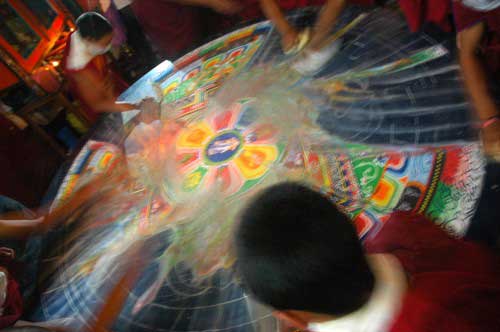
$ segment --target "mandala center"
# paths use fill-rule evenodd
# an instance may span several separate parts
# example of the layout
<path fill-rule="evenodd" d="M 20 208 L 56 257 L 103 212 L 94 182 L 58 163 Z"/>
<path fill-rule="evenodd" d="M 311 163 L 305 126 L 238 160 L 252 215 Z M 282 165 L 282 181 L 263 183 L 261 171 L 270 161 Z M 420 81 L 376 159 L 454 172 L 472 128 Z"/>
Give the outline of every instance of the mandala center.
<path fill-rule="evenodd" d="M 206 147 L 205 152 L 205 156 L 208 161 L 212 163 L 220 163 L 225 162 L 233 158 L 239 151 L 241 147 L 243 142 L 241 137 L 235 132 L 224 132 L 216 136 L 210 141 Z"/>

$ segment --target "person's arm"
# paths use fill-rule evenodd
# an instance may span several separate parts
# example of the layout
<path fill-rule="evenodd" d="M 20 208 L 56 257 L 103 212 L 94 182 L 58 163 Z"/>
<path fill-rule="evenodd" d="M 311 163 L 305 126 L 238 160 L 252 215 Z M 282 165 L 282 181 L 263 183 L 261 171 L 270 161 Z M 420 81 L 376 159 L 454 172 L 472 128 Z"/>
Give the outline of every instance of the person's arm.
<path fill-rule="evenodd" d="M 88 72 L 81 72 L 74 75 L 74 78 L 81 98 L 97 112 L 122 112 L 137 109 L 133 104 L 119 104 L 115 103 L 116 97 L 112 91 L 112 86 L 100 80 L 94 75 Z"/>
<path fill-rule="evenodd" d="M 485 31 L 485 27 L 484 23 L 479 23 L 458 33 L 457 39 L 458 43 L 460 63 L 465 83 L 466 89 L 476 110 L 479 119 L 483 121 L 498 115 L 498 110 L 493 98 L 489 90 L 487 79 L 483 65 L 477 54 L 477 51 L 479 47 Z"/>
<path fill-rule="evenodd" d="M 41 214 L 46 215 L 35 219 L 20 219 L 19 212 L 10 212 L 0 216 L 0 236 L 7 238 L 24 238 L 34 234 L 43 233 L 65 222 L 66 219 L 94 196 L 103 192 L 103 185 L 109 180 L 110 176 L 99 175 L 96 179 L 78 189 L 62 206 L 58 207 L 48 214 L 40 209 Z M 119 177 L 121 173 L 119 169 L 113 176 Z"/>
<path fill-rule="evenodd" d="M 325 46 L 324 43 L 337 19 L 346 5 L 346 0 L 329 0 L 322 8 L 313 30 L 313 34 L 308 46 L 314 50 L 317 50 Z M 284 50 L 287 50 L 294 46 L 297 40 L 298 34 L 297 30 L 289 23 L 276 0 L 260 0 L 262 10 L 267 18 L 271 20 L 282 37 L 282 45 Z"/>
<path fill-rule="evenodd" d="M 295 28 L 289 23 L 279 5 L 276 0 L 260 0 L 261 8 L 264 14 L 275 26 L 281 35 L 285 35 L 291 30 L 295 30 Z"/>
<path fill-rule="evenodd" d="M 289 23 L 280 7 L 279 6 L 276 0 L 260 0 L 260 5 L 263 12 L 266 17 L 273 23 L 280 34 L 282 38 L 282 47 L 285 51 L 293 47 L 296 42 L 298 37 L 298 33 L 296 29 Z"/>
<path fill-rule="evenodd" d="M 41 217 L 36 219 L 14 220 L 8 220 L 0 219 L 0 235 L 5 238 L 24 238 L 32 234 L 32 233 L 36 233 L 42 223 L 43 223 L 44 217 Z"/>
<path fill-rule="evenodd" d="M 331 31 L 339 16 L 345 7 L 346 3 L 346 0 L 328 0 L 323 7 L 315 24 L 312 37 L 309 44 L 309 47 L 315 50 L 320 49 L 325 46 L 324 43 Z"/>

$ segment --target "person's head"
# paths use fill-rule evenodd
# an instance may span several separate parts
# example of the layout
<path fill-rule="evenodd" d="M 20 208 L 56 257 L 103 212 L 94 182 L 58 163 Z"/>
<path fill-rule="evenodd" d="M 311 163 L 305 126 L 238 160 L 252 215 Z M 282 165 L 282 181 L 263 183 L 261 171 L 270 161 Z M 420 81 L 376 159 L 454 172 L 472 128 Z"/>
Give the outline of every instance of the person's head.
<path fill-rule="evenodd" d="M 113 36 L 113 29 L 111 23 L 103 16 L 95 12 L 86 12 L 79 17 L 76 21 L 77 30 L 80 36 L 85 42 L 89 51 L 94 55 L 98 55 L 106 53 L 110 49 Z"/>
<path fill-rule="evenodd" d="M 312 317 L 311 313 L 320 314 L 316 316 L 336 317 L 353 312 L 366 303 L 374 287 L 374 277 L 369 267 L 354 227 L 349 218 L 337 209 L 327 197 L 298 183 L 283 183 L 270 187 L 261 193 L 243 210 L 235 234 L 235 247 L 237 258 L 237 269 L 244 288 L 259 301 L 291 316 Z"/>

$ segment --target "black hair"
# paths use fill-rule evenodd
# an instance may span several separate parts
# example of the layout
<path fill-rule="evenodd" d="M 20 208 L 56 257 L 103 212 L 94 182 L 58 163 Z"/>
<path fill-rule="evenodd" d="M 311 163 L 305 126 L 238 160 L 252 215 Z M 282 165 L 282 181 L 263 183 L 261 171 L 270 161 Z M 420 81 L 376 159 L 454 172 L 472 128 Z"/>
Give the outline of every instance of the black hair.
<path fill-rule="evenodd" d="M 288 182 L 270 187 L 260 194 L 242 212 L 235 234 L 235 247 L 237 258 L 237 269 L 244 288 L 258 300 L 279 310 L 298 310 L 333 315 L 344 315 L 359 309 L 368 299 L 374 287 L 374 277 L 368 265 L 359 239 L 352 223 L 348 217 L 337 209 L 330 200 L 321 194 L 300 184 Z"/>
<path fill-rule="evenodd" d="M 93 40 L 98 40 L 109 34 L 113 32 L 113 28 L 110 22 L 103 16 L 95 12 L 87 12 L 78 17 L 76 21 L 76 25 L 79 32 L 82 38 Z"/>

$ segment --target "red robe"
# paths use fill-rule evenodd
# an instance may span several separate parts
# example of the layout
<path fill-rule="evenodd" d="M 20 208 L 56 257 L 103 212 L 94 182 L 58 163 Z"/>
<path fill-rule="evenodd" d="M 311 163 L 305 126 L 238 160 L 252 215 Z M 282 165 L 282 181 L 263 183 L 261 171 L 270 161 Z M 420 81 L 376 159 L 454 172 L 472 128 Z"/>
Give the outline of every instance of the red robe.
<path fill-rule="evenodd" d="M 480 245 L 462 240 L 451 238 L 440 228 L 423 217 L 401 213 L 395 213 L 375 238 L 366 240 L 365 247 L 368 253 L 386 253 L 395 255 L 401 263 L 409 278 L 409 288 L 404 298 L 401 311 L 394 321 L 391 332 L 489 332 L 500 331 L 500 257 Z"/>
<path fill-rule="evenodd" d="M 68 87 L 73 97 L 81 102 L 81 108 L 91 123 L 95 122 L 98 119 L 99 113 L 93 109 L 92 105 L 87 104 L 81 96 L 81 93 L 75 79 L 75 74 L 87 71 L 93 72 L 101 81 L 110 80 L 113 84 L 114 92 L 117 96 L 127 88 L 127 84 L 115 73 L 110 68 L 105 55 L 100 55 L 93 58 L 84 68 L 76 70 L 77 69 L 67 69 L 67 63 L 71 44 L 72 34 L 68 38 L 67 44 L 65 49 L 62 63 L 65 76 L 68 82 Z"/>
<path fill-rule="evenodd" d="M 172 59 L 187 49 L 191 48 L 194 42 L 198 42 L 202 33 L 201 29 L 202 27 L 200 14 L 200 10 L 194 6 L 183 5 L 164 0 L 135 0 L 131 5 L 133 12 L 145 33 L 151 40 L 154 46 L 165 56 Z"/>
<path fill-rule="evenodd" d="M 451 31 L 451 22 L 450 18 L 451 14 L 451 0 L 398 0 L 400 7 L 406 18 L 409 27 L 412 32 L 416 32 L 422 28 L 425 23 L 433 23 L 445 31 Z"/>
<path fill-rule="evenodd" d="M 251 20 L 261 18 L 264 16 L 260 8 L 259 1 L 257 0 L 240 0 L 243 4 L 243 9 L 238 15 L 244 20 Z M 302 8 L 310 6 L 323 6 L 327 0 L 278 0 L 281 9 L 285 11 L 289 11 L 295 9 Z M 376 0 L 350 0 L 348 1 L 350 4 L 363 5 L 370 6 L 375 4 Z"/>

